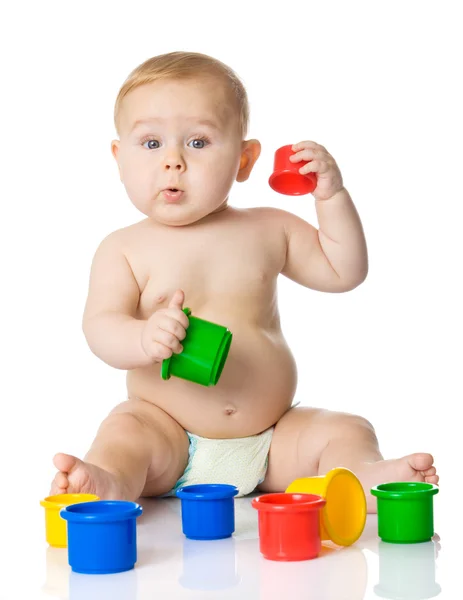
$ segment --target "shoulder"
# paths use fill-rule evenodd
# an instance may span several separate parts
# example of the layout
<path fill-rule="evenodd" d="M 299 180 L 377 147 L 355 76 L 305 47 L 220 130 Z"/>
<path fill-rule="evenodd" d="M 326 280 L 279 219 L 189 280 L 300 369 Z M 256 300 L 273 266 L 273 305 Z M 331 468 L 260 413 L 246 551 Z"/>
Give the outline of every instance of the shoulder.
<path fill-rule="evenodd" d="M 274 225 L 284 227 L 285 222 L 293 218 L 297 218 L 293 214 L 281 209 L 272 207 L 262 207 L 255 207 L 247 209 L 232 209 L 245 220 L 252 220 L 258 222 L 263 222 Z"/>
<path fill-rule="evenodd" d="M 130 249 L 133 245 L 147 229 L 150 225 L 144 220 L 119 229 L 118 229 L 108 234 L 99 244 L 97 251 L 106 250 L 115 252 L 119 250 L 122 253 Z"/>
<path fill-rule="evenodd" d="M 282 209 L 273 207 L 257 207 L 244 210 L 248 219 L 254 221 L 255 225 L 260 224 L 265 232 L 269 232 L 273 235 L 281 234 L 288 242 L 291 233 L 300 229 L 304 229 L 311 226 L 307 222 L 298 216 L 292 213 Z"/>
<path fill-rule="evenodd" d="M 255 209 L 261 212 L 256 213 L 256 217 L 267 223 L 272 223 L 283 232 L 287 240 L 295 233 L 311 233 L 316 230 L 307 220 L 293 213 L 282 209 L 270 207 Z"/>

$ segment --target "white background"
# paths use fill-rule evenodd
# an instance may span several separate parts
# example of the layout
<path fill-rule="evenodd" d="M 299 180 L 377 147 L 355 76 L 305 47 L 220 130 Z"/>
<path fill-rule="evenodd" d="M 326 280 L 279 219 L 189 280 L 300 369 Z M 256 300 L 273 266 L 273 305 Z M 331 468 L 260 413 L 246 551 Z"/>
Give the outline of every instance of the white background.
<path fill-rule="evenodd" d="M 83 456 L 107 411 L 125 398 L 125 373 L 105 365 L 89 351 L 80 327 L 90 266 L 97 245 L 109 232 L 144 218 L 126 198 L 109 145 L 115 134 L 112 118 L 116 93 L 130 71 L 150 56 L 179 49 L 208 53 L 233 67 L 247 87 L 251 106 L 250 136 L 262 141 L 262 154 L 249 181 L 232 188 L 231 204 L 238 207 L 271 205 L 289 210 L 316 224 L 313 196 L 291 197 L 275 194 L 268 185 L 275 150 L 284 144 L 311 139 L 327 147 L 338 163 L 363 222 L 369 248 L 370 272 L 364 284 L 350 293 L 333 295 L 312 291 L 280 277 L 279 293 L 282 324 L 299 366 L 298 400 L 305 404 L 362 414 L 375 425 L 384 456 L 392 458 L 416 451 L 433 452 L 441 478 L 441 497 L 461 489 L 459 412 L 462 404 L 461 237 L 462 202 L 461 29 L 456 2 L 405 1 L 371 2 L 209 2 L 177 0 L 173 2 L 21 2 L 1 10 L 1 96 L 1 309 L 2 401 L 0 416 L 0 457 L 5 495 L 27 494 L 32 509 L 47 492 L 54 470 L 50 461 L 57 450 Z"/>

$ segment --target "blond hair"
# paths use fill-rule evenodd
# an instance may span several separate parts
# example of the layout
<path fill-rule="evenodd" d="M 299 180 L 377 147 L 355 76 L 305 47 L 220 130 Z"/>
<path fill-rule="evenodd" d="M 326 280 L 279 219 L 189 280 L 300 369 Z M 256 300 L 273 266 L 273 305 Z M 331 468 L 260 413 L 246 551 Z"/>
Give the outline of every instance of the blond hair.
<path fill-rule="evenodd" d="M 114 111 L 114 124 L 119 134 L 119 117 L 122 101 L 133 90 L 143 85 L 155 82 L 162 79 L 188 79 L 197 76 L 213 76 L 221 79 L 229 88 L 239 112 L 240 128 L 242 139 L 246 137 L 249 120 L 249 106 L 247 94 L 242 82 L 232 69 L 220 61 L 207 55 L 193 52 L 171 52 L 171 53 L 155 56 L 142 63 L 131 72 L 123 84 L 116 99 Z"/>

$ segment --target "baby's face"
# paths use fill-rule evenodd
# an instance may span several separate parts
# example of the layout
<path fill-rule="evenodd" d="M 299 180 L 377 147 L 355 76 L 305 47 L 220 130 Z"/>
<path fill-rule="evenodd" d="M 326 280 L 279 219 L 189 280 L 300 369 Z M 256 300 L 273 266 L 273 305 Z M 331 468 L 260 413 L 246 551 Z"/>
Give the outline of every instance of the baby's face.
<path fill-rule="evenodd" d="M 187 225 L 226 207 L 229 192 L 239 170 L 242 147 L 238 110 L 231 104 L 224 85 L 210 78 L 190 80 L 164 80 L 141 86 L 128 94 L 123 101 L 120 116 L 120 141 L 114 141 L 112 149 L 118 163 L 121 177 L 129 197 L 135 206 L 143 213 L 161 223 L 176 226 Z"/>

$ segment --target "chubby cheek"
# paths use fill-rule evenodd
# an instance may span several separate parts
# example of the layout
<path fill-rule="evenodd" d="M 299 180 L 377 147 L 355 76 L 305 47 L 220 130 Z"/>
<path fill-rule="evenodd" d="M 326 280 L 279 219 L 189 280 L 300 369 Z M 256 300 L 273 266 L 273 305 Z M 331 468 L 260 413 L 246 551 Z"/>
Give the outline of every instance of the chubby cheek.
<path fill-rule="evenodd" d="M 213 179 L 207 182 L 207 186 L 203 187 L 205 195 L 210 199 L 210 203 L 214 204 L 220 203 L 225 200 L 229 192 L 231 186 L 231 182 L 223 178 L 216 178 L 218 179 Z"/>
<path fill-rule="evenodd" d="M 222 201 L 227 196 L 234 181 L 234 174 L 228 169 L 224 169 L 221 165 L 216 163 L 192 173 L 193 186 L 202 196 Z"/>
<path fill-rule="evenodd" d="M 140 168 L 140 166 L 136 164 L 131 164 L 127 162 L 122 167 L 122 180 L 128 195 L 132 201 L 138 208 L 140 204 L 146 203 L 149 199 L 152 186 L 152 175 L 151 178 L 148 170 Z"/>

